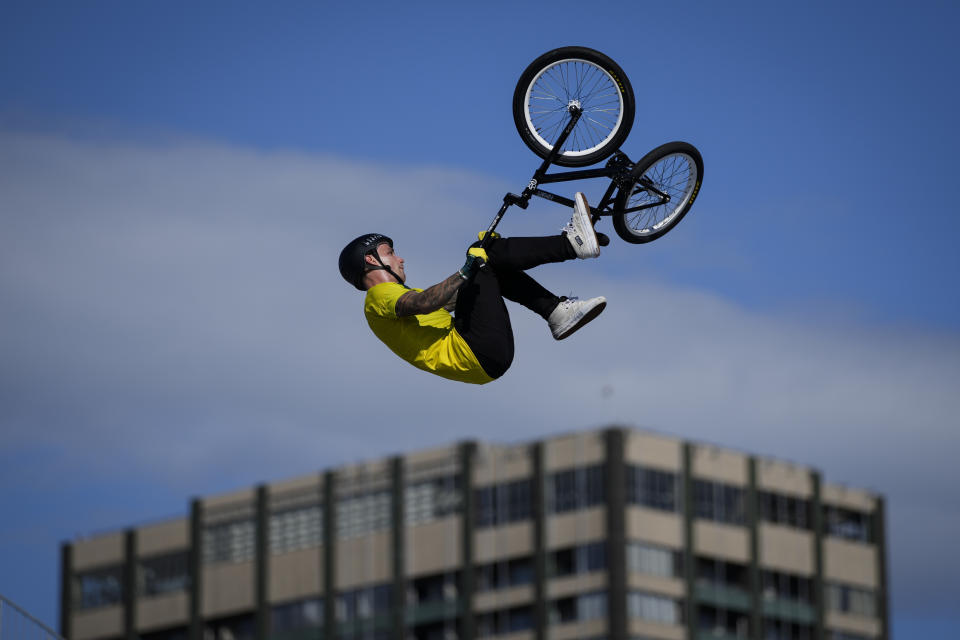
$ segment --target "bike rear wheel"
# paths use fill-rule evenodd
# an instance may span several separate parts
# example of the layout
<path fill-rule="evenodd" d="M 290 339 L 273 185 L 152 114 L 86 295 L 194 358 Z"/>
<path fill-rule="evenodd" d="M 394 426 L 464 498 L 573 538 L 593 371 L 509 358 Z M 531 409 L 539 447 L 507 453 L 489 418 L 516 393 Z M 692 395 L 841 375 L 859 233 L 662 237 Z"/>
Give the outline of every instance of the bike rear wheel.
<path fill-rule="evenodd" d="M 614 205 L 613 214 L 614 229 L 623 240 L 636 244 L 650 242 L 666 234 L 686 215 L 698 195 L 703 175 L 703 165 L 702 156 L 696 148 L 685 142 L 670 142 L 654 149 L 636 163 L 628 181 L 619 189 Z"/>
<path fill-rule="evenodd" d="M 572 167 L 584 166 L 600 162 L 618 149 L 630 132 L 635 114 L 635 101 L 632 88 L 624 72 L 612 59 L 593 49 L 571 46 L 556 49 L 543 54 L 529 65 L 518 80 L 513 99 L 513 115 L 518 132 L 527 146 L 542 159 L 547 157 L 570 118 L 570 107 L 576 105 L 582 110 L 582 115 L 554 161 L 556 165 Z"/>

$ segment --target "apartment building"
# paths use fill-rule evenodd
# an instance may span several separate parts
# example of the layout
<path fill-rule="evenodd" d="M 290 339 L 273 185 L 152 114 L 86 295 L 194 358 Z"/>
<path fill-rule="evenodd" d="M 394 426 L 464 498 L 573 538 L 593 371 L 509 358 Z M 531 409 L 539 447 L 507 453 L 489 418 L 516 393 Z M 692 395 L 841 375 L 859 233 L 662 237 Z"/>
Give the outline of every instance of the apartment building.
<path fill-rule="evenodd" d="M 610 427 L 509 446 L 470 442 L 325 471 L 290 480 L 192 500 L 187 517 L 74 540 L 62 545 L 61 633 L 71 640 L 336 640 L 467 640 L 498 637 L 507 640 L 659 640 L 744 638 L 770 640 L 857 640 L 889 638 L 884 503 L 882 496 L 825 482 L 817 470 L 643 431 Z"/>

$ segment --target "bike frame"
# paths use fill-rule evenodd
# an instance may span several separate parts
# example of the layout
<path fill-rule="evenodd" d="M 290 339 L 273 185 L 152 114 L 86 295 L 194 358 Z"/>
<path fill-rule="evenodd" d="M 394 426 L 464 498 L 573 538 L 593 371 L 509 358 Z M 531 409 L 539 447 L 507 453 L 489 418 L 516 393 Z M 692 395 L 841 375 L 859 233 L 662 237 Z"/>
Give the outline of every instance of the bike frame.
<path fill-rule="evenodd" d="M 526 210 L 531 197 L 536 196 L 571 208 L 575 205 L 573 200 L 542 189 L 539 185 L 605 177 L 611 181 L 598 205 L 589 207 L 595 224 L 601 216 L 614 216 L 614 195 L 617 190 L 629 181 L 634 164 L 622 151 L 616 151 L 603 168 L 569 171 L 558 173 L 547 173 L 583 112 L 578 106 L 569 106 L 570 120 L 537 170 L 521 194 L 507 193 L 504 197 L 502 206 L 487 230 L 481 243 L 481 248 L 487 248 L 495 230 L 508 208 L 514 204 Z M 669 201 L 670 196 L 656 189 L 644 179 L 640 179 L 644 189 L 660 197 L 661 201 L 625 210 L 624 214 L 656 206 Z"/>

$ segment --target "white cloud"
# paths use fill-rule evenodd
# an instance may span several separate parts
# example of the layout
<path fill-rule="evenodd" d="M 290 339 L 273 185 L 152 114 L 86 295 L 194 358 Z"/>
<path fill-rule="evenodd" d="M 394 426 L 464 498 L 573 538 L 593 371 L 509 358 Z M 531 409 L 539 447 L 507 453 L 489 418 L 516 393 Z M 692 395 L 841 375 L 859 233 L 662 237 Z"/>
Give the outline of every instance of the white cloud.
<path fill-rule="evenodd" d="M 360 233 L 375 229 L 394 236 L 412 282 L 428 285 L 455 271 L 475 230 L 485 227 L 509 185 L 445 168 L 395 169 L 333 157 L 252 151 L 190 141 L 155 146 L 82 142 L 9 132 L 0 136 L 0 446 L 9 451 L 41 445 L 60 452 L 56 462 L 74 473 L 118 474 L 132 470 L 192 493 L 204 493 L 463 438 L 514 440 L 614 423 L 643 426 L 819 467 L 829 480 L 871 487 L 889 495 L 895 571 L 905 599 L 941 598 L 921 583 L 922 572 L 943 564 L 945 558 L 911 556 L 923 543 L 904 514 L 923 513 L 927 525 L 957 534 L 956 502 L 960 363 L 957 335 L 929 335 L 903 328 L 873 328 L 748 309 L 712 294 L 636 277 L 625 269 L 611 278 L 607 265 L 629 266 L 637 248 L 615 241 L 598 262 L 544 266 L 533 273 L 560 294 L 607 295 L 611 305 L 597 323 L 562 344 L 553 342 L 542 320 L 512 306 L 518 358 L 505 379 L 481 388 L 453 383 L 413 370 L 375 340 L 362 320 L 360 295 L 340 279 L 335 262 L 342 244 Z M 511 233 L 554 233 L 563 220 L 513 212 L 502 228 Z"/>

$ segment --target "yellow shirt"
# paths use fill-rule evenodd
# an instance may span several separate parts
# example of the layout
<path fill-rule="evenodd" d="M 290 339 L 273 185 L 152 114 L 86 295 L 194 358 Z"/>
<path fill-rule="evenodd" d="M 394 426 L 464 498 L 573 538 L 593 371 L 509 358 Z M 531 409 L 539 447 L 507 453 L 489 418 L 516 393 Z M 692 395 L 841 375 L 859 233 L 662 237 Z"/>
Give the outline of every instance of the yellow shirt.
<path fill-rule="evenodd" d="M 451 314 L 442 308 L 428 314 L 400 317 L 396 315 L 395 306 L 398 299 L 409 291 L 422 291 L 422 289 L 411 289 L 395 281 L 376 284 L 367 291 L 364 306 L 365 317 L 373 333 L 396 354 L 408 362 L 421 369 L 452 380 L 476 384 L 485 384 L 493 380 L 482 368 L 472 350 L 455 329 Z"/>

